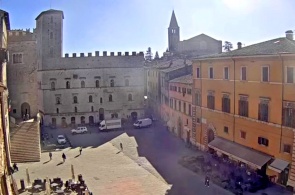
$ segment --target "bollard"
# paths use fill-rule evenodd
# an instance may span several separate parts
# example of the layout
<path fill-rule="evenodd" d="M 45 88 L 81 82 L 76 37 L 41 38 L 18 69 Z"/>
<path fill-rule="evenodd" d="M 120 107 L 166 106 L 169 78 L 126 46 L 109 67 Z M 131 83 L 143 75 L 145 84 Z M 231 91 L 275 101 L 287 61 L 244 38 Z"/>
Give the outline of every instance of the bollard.
<path fill-rule="evenodd" d="M 23 179 L 20 180 L 21 190 L 25 190 L 25 184 Z"/>

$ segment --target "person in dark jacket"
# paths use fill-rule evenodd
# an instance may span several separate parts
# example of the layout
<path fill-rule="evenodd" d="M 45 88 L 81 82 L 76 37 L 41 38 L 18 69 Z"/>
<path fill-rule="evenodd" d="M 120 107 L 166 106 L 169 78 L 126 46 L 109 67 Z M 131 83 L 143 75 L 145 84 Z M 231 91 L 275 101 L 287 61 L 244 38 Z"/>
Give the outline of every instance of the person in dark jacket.
<path fill-rule="evenodd" d="M 50 151 L 49 154 L 50 160 L 52 160 L 52 153 Z"/>
<path fill-rule="evenodd" d="M 64 163 L 66 159 L 66 155 L 63 153 L 62 155 L 63 161 Z"/>
<path fill-rule="evenodd" d="M 79 148 L 80 156 L 82 152 L 82 147 Z"/>

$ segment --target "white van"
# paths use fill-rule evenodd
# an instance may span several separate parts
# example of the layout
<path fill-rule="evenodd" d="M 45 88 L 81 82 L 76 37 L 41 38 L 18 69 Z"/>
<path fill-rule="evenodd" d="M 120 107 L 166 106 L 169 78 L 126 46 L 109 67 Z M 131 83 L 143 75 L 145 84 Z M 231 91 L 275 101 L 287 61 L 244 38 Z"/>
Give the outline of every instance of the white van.
<path fill-rule="evenodd" d="M 143 119 L 139 119 L 132 125 L 136 128 L 149 127 L 152 125 L 152 120 L 150 118 L 147 118 Z"/>
<path fill-rule="evenodd" d="M 101 131 L 105 131 L 113 129 L 118 129 L 122 128 L 121 119 L 111 119 L 109 120 L 104 120 L 100 122 L 99 126 L 99 130 Z"/>

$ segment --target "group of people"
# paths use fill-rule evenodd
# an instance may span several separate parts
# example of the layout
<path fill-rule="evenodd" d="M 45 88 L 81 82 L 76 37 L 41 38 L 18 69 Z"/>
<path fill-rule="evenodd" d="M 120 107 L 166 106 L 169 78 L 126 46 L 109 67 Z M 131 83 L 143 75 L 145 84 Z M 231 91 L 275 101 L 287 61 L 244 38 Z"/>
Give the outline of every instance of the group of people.
<path fill-rule="evenodd" d="M 62 158 L 64 163 L 66 159 L 66 157 L 65 153 L 62 153 Z M 52 160 L 52 156 L 53 156 L 51 152 L 49 152 L 49 156 L 50 160 Z M 79 147 L 79 150 L 80 154 L 79 155 L 83 154 L 82 153 L 82 147 Z"/>

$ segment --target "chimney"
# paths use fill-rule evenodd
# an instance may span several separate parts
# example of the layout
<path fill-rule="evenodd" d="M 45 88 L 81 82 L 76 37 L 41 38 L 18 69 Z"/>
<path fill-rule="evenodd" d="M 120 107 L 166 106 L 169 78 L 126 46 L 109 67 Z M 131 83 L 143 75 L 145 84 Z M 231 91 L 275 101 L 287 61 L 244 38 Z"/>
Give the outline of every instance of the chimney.
<path fill-rule="evenodd" d="M 291 30 L 289 30 L 285 32 L 286 34 L 286 38 L 290 40 L 293 40 L 293 31 Z"/>
<path fill-rule="evenodd" d="M 242 43 L 240 42 L 237 43 L 238 49 L 241 49 L 242 47 Z"/>

